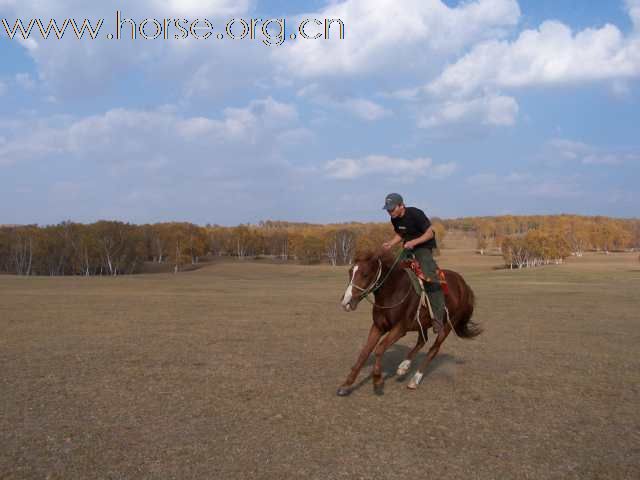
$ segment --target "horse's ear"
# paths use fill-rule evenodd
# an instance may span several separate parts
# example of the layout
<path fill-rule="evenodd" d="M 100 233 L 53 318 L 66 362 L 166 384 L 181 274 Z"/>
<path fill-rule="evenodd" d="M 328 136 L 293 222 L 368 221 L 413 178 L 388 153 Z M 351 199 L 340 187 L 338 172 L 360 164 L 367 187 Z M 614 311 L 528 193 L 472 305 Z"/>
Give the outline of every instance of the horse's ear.
<path fill-rule="evenodd" d="M 354 257 L 353 264 L 360 262 L 367 262 L 369 261 L 375 257 L 375 253 L 371 250 L 359 250 L 361 251 L 357 251 Z"/>
<path fill-rule="evenodd" d="M 384 259 L 389 254 L 387 250 L 386 250 L 382 247 L 381 247 L 377 249 L 374 255 L 374 258 L 377 259 Z"/>
<path fill-rule="evenodd" d="M 392 253 L 392 251 L 384 249 L 385 248 L 381 248 L 376 251 L 375 255 L 375 259 L 380 261 L 387 266 L 389 266 L 393 263 L 395 258 L 395 254 Z"/>

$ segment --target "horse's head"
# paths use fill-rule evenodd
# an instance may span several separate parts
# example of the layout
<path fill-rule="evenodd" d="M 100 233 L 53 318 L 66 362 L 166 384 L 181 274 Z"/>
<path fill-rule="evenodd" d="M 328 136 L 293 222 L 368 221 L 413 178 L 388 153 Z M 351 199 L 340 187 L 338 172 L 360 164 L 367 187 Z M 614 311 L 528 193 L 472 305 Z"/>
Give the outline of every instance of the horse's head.
<path fill-rule="evenodd" d="M 345 311 L 351 311 L 356 310 L 358 303 L 369 293 L 371 293 L 380 277 L 382 270 L 382 263 L 379 256 L 369 253 L 356 257 L 348 273 L 349 283 L 341 300 L 341 305 Z"/>

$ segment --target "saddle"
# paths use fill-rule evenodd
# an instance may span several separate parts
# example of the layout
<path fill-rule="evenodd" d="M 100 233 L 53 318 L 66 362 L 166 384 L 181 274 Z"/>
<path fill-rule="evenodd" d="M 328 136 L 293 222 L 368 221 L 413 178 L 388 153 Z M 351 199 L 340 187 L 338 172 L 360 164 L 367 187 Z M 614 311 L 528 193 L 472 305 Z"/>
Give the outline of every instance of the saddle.
<path fill-rule="evenodd" d="M 438 278 L 427 277 L 422 270 L 418 261 L 415 259 L 406 260 L 402 262 L 402 267 L 411 270 L 422 283 L 425 291 L 431 291 L 435 283 L 439 284 L 445 296 L 449 294 L 448 286 L 444 272 L 438 268 L 436 272 Z"/>

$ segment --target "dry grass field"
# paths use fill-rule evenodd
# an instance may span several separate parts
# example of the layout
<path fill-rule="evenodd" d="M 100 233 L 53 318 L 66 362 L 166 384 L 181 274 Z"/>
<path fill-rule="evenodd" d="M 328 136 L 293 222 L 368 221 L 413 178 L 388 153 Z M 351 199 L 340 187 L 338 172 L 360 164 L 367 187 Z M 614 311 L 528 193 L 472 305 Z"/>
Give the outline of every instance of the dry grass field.
<path fill-rule="evenodd" d="M 346 376 L 368 331 L 371 307 L 363 303 L 355 313 L 343 313 L 337 305 L 347 280 L 345 267 L 273 265 L 250 262 L 216 263 L 194 272 L 110 278 L 22 278 L 0 275 L 0 479 L 280 479 L 393 478 L 500 479 L 640 479 L 640 266 L 636 254 L 591 254 L 563 265 L 524 271 L 497 270 L 501 259 L 452 248 L 439 257 L 440 266 L 460 271 L 477 293 L 476 319 L 486 331 L 471 342 L 449 337 L 418 390 L 410 391 L 392 375 L 416 337 L 406 337 L 387 353 L 384 364 L 387 377 L 384 396 L 373 395 L 369 362 L 361 375 L 358 389 L 344 399 L 334 393 Z"/>

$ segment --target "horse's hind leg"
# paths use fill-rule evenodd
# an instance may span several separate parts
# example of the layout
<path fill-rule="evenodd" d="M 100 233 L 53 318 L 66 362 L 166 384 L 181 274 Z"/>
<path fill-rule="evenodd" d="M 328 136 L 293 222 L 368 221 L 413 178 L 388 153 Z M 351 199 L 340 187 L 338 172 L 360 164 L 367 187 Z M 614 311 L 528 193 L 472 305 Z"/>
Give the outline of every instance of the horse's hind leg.
<path fill-rule="evenodd" d="M 422 335 L 418 331 L 418 338 L 416 344 L 412 350 L 408 354 L 405 360 L 402 361 L 398 367 L 397 372 L 397 376 L 402 377 L 407 374 L 411 366 L 412 362 L 416 355 L 422 348 L 425 344 L 425 340 Z"/>
<path fill-rule="evenodd" d="M 352 368 L 348 376 L 343 385 L 338 388 L 337 395 L 344 396 L 351 394 L 351 387 L 355 381 L 362 367 L 367 360 L 370 354 L 378 343 L 382 334 L 379 328 L 374 323 L 370 329 L 367 341 L 360 353 L 355 365 Z"/>
<path fill-rule="evenodd" d="M 440 347 L 450 332 L 451 328 L 450 324 L 446 323 L 438 335 L 432 347 L 430 348 L 426 358 L 415 373 L 407 387 L 410 389 L 416 389 L 421 381 L 427 366 L 434 357 L 438 354 Z"/>

